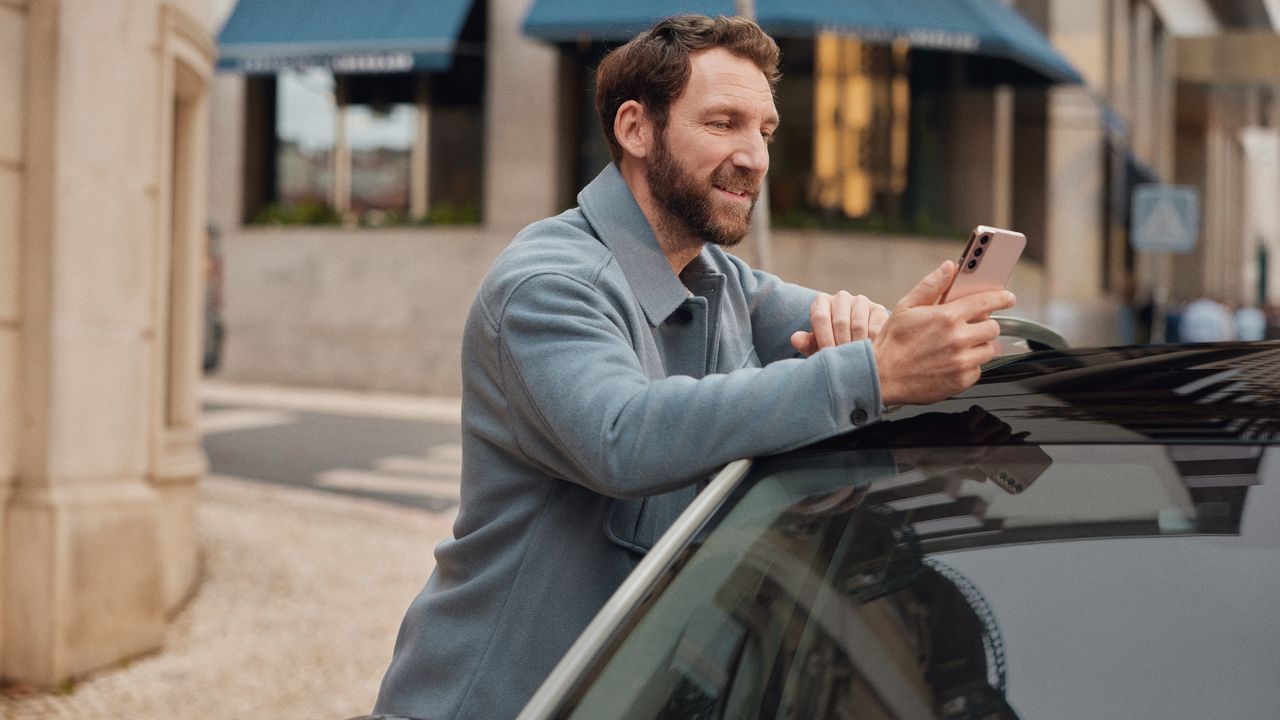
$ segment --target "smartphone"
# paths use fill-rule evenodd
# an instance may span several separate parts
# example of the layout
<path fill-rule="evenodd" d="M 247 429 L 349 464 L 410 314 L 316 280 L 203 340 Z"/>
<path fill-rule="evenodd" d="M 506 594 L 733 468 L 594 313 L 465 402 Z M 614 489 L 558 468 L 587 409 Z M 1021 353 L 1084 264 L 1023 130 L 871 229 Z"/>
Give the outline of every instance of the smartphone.
<path fill-rule="evenodd" d="M 958 264 L 959 268 L 950 285 L 938 302 L 943 303 L 978 292 L 1001 289 L 1007 284 L 1016 263 L 1026 246 L 1026 237 L 1021 233 L 1010 230 L 980 225 L 973 229 Z"/>
<path fill-rule="evenodd" d="M 1037 445 L 1026 444 L 1020 445 L 996 446 L 977 466 L 991 482 L 1010 494 L 1020 494 L 1025 490 L 1052 465 L 1052 458 Z"/>

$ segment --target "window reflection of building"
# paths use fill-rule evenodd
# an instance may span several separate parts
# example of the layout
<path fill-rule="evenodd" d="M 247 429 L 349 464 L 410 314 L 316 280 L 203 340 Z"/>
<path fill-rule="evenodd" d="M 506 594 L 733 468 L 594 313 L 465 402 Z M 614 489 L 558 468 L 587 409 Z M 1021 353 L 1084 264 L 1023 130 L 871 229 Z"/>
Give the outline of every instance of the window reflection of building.
<path fill-rule="evenodd" d="M 414 75 L 399 74 L 382 76 L 353 76 L 343 79 L 343 123 L 350 155 L 349 196 L 336 202 L 339 207 L 376 224 L 383 218 L 409 215 L 412 208 L 417 216 L 425 213 L 429 174 L 423 173 L 413 174 L 416 139 L 420 117 L 419 108 L 428 105 L 426 80 Z"/>
<path fill-rule="evenodd" d="M 824 210 L 838 210 L 851 219 L 863 217 L 875 211 L 894 216 L 906 187 L 910 94 L 907 72 L 907 47 L 901 43 L 890 46 L 867 44 L 853 38 L 824 33 L 814 41 L 813 120 L 813 180 L 810 192 L 813 204 Z"/>
<path fill-rule="evenodd" d="M 275 127 L 277 150 L 275 192 L 281 203 L 294 207 L 311 205 L 324 206 L 330 203 L 333 191 L 333 157 L 336 111 L 333 74 L 324 69 L 312 68 L 299 71 L 283 71 L 277 76 L 276 91 L 277 113 Z"/>
<path fill-rule="evenodd" d="M 697 550 L 590 685 L 570 716 L 700 717 L 1016 718 L 1003 698 L 1004 672 L 999 629 L 980 594 L 959 574 L 937 563 L 924 562 L 905 513 L 870 503 L 865 490 L 842 486 L 786 501 L 780 498 L 796 491 L 803 481 L 792 478 L 747 496 Z"/>

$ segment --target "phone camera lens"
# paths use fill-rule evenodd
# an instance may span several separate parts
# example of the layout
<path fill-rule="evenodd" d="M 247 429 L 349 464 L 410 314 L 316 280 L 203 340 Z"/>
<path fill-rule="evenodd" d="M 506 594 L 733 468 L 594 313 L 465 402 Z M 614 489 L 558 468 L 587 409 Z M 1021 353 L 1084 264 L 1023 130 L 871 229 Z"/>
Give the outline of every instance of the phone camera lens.
<path fill-rule="evenodd" d="M 990 239 L 990 235 L 985 234 L 980 236 L 979 240 L 980 244 L 984 245 L 988 243 Z"/>
<path fill-rule="evenodd" d="M 967 266 L 968 269 L 972 270 L 976 268 L 977 262 L 977 261 L 972 259 L 968 261 Z"/>
<path fill-rule="evenodd" d="M 982 247 L 978 247 L 974 249 L 973 256 L 976 257 L 980 256 L 983 254 L 984 250 Z"/>

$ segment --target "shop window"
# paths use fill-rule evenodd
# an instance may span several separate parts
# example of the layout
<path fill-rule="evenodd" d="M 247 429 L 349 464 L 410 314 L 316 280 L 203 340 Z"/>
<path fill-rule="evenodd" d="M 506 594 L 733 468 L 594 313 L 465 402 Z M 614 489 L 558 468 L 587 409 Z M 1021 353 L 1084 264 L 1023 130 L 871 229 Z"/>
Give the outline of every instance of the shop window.
<path fill-rule="evenodd" d="M 419 104 L 427 105 L 424 91 L 419 98 L 416 75 L 399 74 L 395 75 L 355 76 L 341 78 L 345 133 L 349 152 L 349 196 L 345 202 L 350 212 L 368 224 L 377 225 L 400 221 L 411 216 L 412 196 L 415 192 L 425 193 L 428 189 L 416 187 L 423 179 L 413 177 L 414 146 L 417 140 Z"/>
<path fill-rule="evenodd" d="M 275 159 L 274 194 L 281 212 L 290 211 L 304 217 L 308 214 L 318 218 L 330 210 L 334 192 L 333 176 L 336 114 L 335 82 L 332 74 L 325 69 L 313 69 L 280 72 L 275 81 Z"/>
<path fill-rule="evenodd" d="M 946 221 L 944 105 L 949 78 L 939 69 L 938 56 L 909 52 L 905 46 L 868 43 L 832 34 L 824 34 L 813 40 L 783 40 L 784 77 L 776 100 L 784 121 L 773 150 L 771 176 L 773 223 L 779 227 L 815 227 L 859 231 L 955 236 L 957 230 Z"/>
<path fill-rule="evenodd" d="M 477 3 L 460 36 L 453 63 L 449 71 L 363 74 L 336 74 L 326 67 L 298 69 L 247 78 L 244 199 L 245 221 L 254 224 L 339 224 L 369 226 L 480 222 L 483 187 L 484 3 Z"/>

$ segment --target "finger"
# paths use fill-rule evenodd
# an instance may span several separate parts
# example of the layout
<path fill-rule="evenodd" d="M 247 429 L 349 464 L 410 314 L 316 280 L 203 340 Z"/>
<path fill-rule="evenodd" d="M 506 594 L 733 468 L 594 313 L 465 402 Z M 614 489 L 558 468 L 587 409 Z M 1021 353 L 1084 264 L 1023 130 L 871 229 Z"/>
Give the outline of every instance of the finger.
<path fill-rule="evenodd" d="M 1008 425 L 984 410 L 979 409 L 980 414 L 968 417 L 968 436 L 978 443 L 988 443 L 1007 436 L 1010 429 Z"/>
<path fill-rule="evenodd" d="M 988 416 L 992 422 L 987 422 L 977 431 L 973 434 L 978 437 L 980 442 L 984 444 L 988 444 L 1002 442 L 1008 439 L 1011 434 L 1011 427 L 993 416 Z"/>
<path fill-rule="evenodd" d="M 816 352 L 818 348 L 814 334 L 806 331 L 798 331 L 793 333 L 790 339 L 792 346 L 799 352 L 807 357 Z"/>
<path fill-rule="evenodd" d="M 835 344 L 835 338 L 832 328 L 832 296 L 823 294 L 816 298 L 811 307 L 810 317 L 812 326 L 812 332 L 815 336 L 818 350 Z"/>
<path fill-rule="evenodd" d="M 868 337 L 874 339 L 879 336 L 881 330 L 888 319 L 889 315 L 887 309 L 883 306 L 873 302 L 869 318 L 868 329 Z"/>
<path fill-rule="evenodd" d="M 896 310 L 902 310 L 908 308 L 934 304 L 945 290 L 949 284 L 956 270 L 956 264 L 948 259 L 934 271 L 920 280 L 915 287 L 904 296 L 897 304 Z"/>
<path fill-rule="evenodd" d="M 972 294 L 946 303 L 946 307 L 967 321 L 984 320 L 993 312 L 1013 307 L 1016 303 L 1016 298 L 1012 292 L 1005 290 L 992 290 Z"/>
<path fill-rule="evenodd" d="M 957 363 L 962 367 L 975 369 L 993 359 L 999 354 L 1000 348 L 998 341 L 990 341 L 976 345 L 957 354 Z"/>
<path fill-rule="evenodd" d="M 832 298 L 832 330 L 835 344 L 843 344 L 855 339 L 862 339 L 855 336 L 859 326 L 856 316 L 857 309 L 856 298 L 846 291 L 841 291 Z"/>
<path fill-rule="evenodd" d="M 988 319 L 977 322 L 969 323 L 958 330 L 960 344 L 973 346 L 991 342 L 1000 337 L 1000 328 L 998 322 L 992 319 Z"/>
<path fill-rule="evenodd" d="M 870 334 L 871 315 L 873 303 L 865 296 L 860 295 L 851 297 L 850 326 L 850 341 L 856 341 L 868 338 Z"/>

